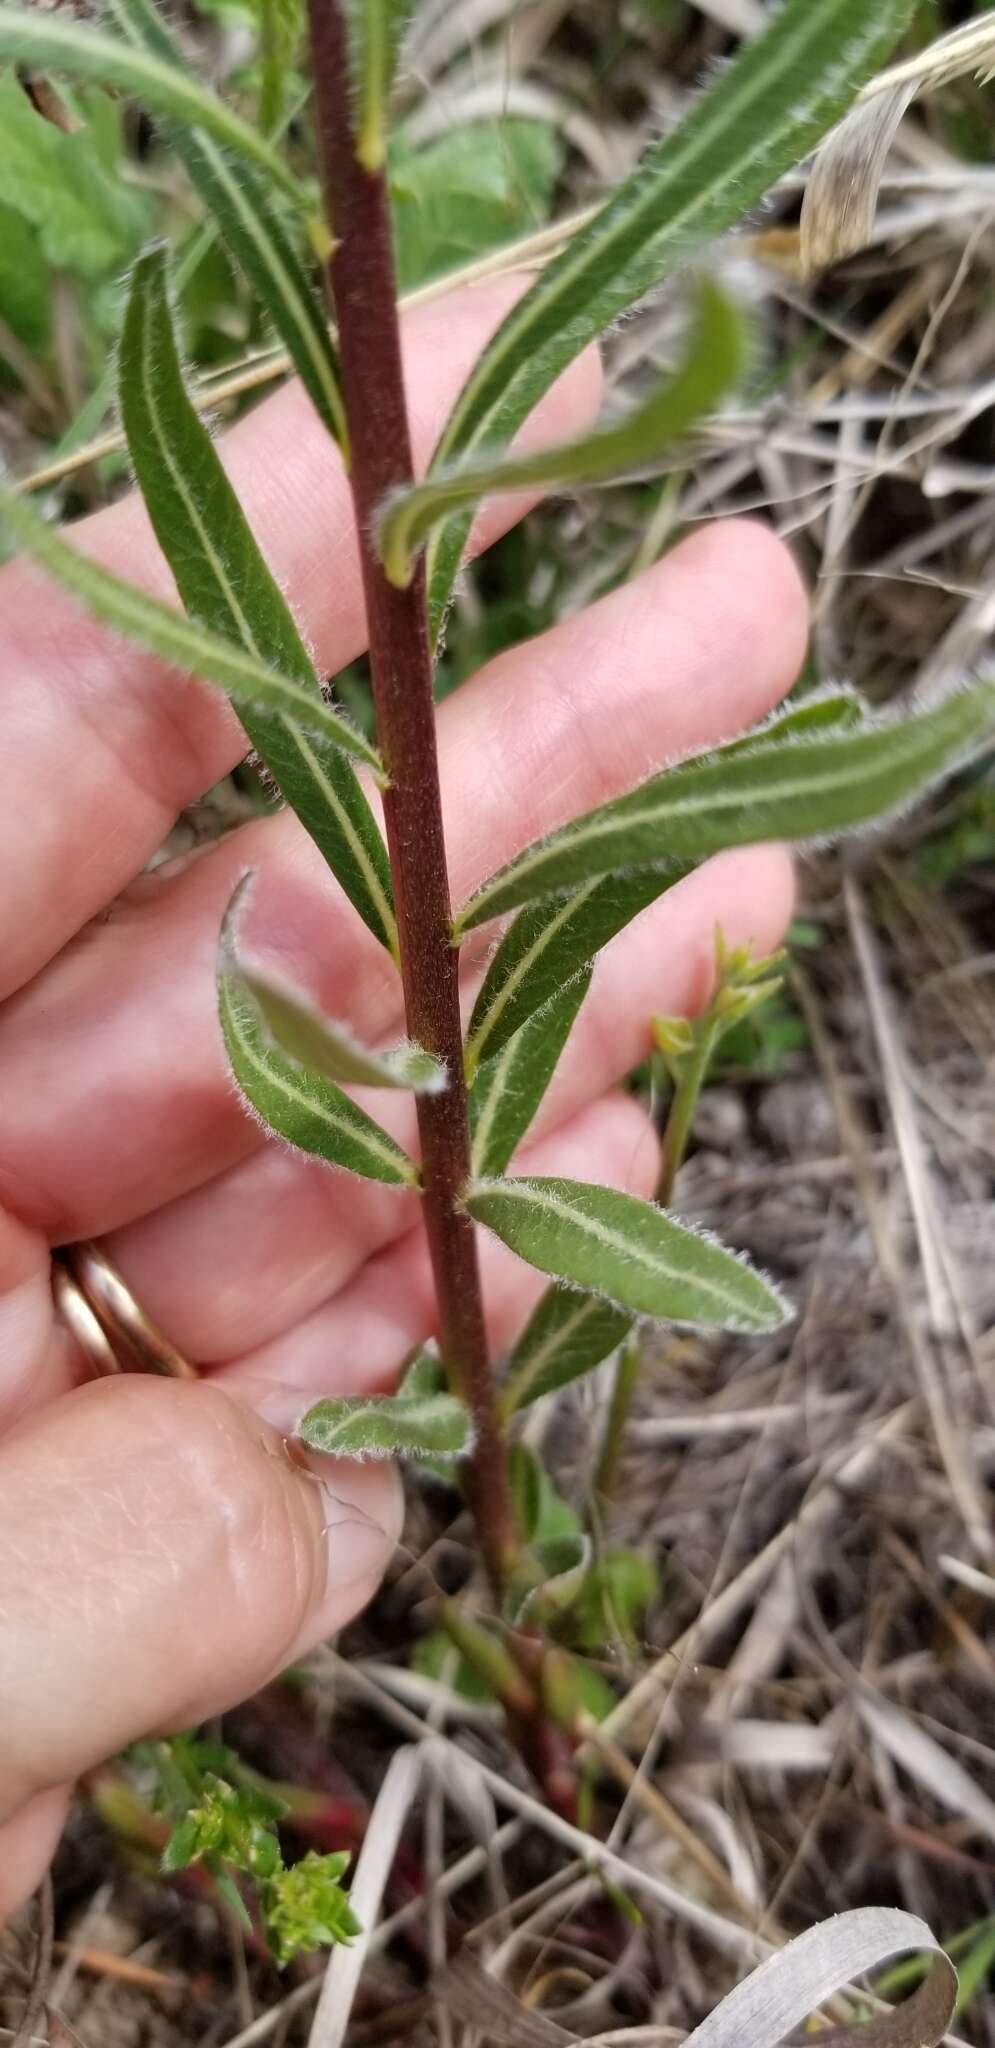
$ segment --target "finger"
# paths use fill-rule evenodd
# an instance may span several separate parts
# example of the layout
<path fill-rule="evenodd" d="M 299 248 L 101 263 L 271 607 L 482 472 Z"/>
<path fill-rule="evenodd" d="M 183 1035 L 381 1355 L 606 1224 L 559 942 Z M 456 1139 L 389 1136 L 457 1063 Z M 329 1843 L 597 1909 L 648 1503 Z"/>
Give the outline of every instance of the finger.
<path fill-rule="evenodd" d="M 0 1633 L 0 1822 L 9 1820 L 35 1796 L 64 1784 L 141 1734 L 196 1724 L 247 1696 L 353 1616 L 373 1593 L 400 1533 L 400 1493 L 389 1467 L 320 1460 L 320 1481 L 288 1459 L 282 1436 L 216 1387 L 203 1382 L 183 1385 L 128 1375 L 82 1387 L 20 1426 L 0 1449 Z"/>
<path fill-rule="evenodd" d="M 372 1258 L 349 1286 L 288 1332 L 219 1371 L 212 1382 L 238 1392 L 289 1430 L 295 1427 L 304 1406 L 319 1395 L 377 1390 L 391 1385 L 407 1352 L 438 1332 L 433 1280 L 423 1231 L 413 1230 Z M 572 1123 L 527 1151 L 522 1169 L 605 1183 L 644 1197 L 651 1196 L 659 1173 L 660 1144 L 651 1119 L 632 1096 L 615 1095 L 587 1107 Z M 496 1358 L 510 1347 L 548 1281 L 487 1234 L 480 1233 L 480 1256 L 489 1335 Z"/>
<path fill-rule="evenodd" d="M 74 1349 L 55 1315 L 51 1287 L 49 1246 L 44 1236 L 0 1212 L 0 1439 L 23 1414 L 69 1388 L 74 1378 Z"/>
<path fill-rule="evenodd" d="M 178 811 L 230 770 L 246 751 L 245 735 L 219 694 L 146 657 L 92 622 L 32 565 L 18 560 L 3 572 L 4 653 L 0 677 L 0 713 L 5 745 L 5 802 L 0 824 L 0 861 L 6 884 L 0 916 L 0 995 L 20 985 L 137 873 L 171 827 Z M 225 436 L 221 452 L 263 549 L 324 672 L 335 672 L 365 646 L 365 620 L 349 489 L 338 454 L 299 386 L 292 383 Z M 506 278 L 413 311 L 403 326 L 416 458 L 427 461 L 455 394 L 523 283 Z M 72 540 L 116 572 L 169 598 L 176 594 L 140 503 L 134 496 L 73 528 Z M 546 397 L 522 435 L 525 445 L 577 433 L 596 413 L 601 385 L 597 357 L 589 351 Z M 501 500 L 484 512 L 475 545 L 485 545 L 520 516 L 524 501 Z"/>
<path fill-rule="evenodd" d="M 218 927 L 232 888 L 247 865 L 262 869 L 247 928 L 254 950 L 372 1041 L 400 1028 L 399 991 L 387 958 L 337 893 L 293 817 L 283 815 L 236 832 L 180 872 L 144 883 L 0 1014 L 0 1063 L 8 1083 L 0 1116 L 0 1190 L 17 1213 L 61 1238 L 102 1233 L 189 1189 L 258 1148 L 260 1135 L 241 1113 L 226 1074 L 214 1011 L 213 980 Z M 611 595 L 585 615 L 591 643 L 577 641 L 573 620 L 502 660 L 446 704 L 440 717 L 440 744 L 457 896 L 533 831 L 581 810 L 676 754 L 747 727 L 786 691 L 798 666 L 805 630 L 805 603 L 789 556 L 763 529 L 737 522 L 695 536 L 643 579 Z"/>
<path fill-rule="evenodd" d="M 0 1825 L 0 1927 L 37 1889 L 54 1856 L 67 1816 L 70 1795 L 66 1788 L 55 1788 L 35 1796 L 4 1825 Z"/>
<path fill-rule="evenodd" d="M 274 1143 L 190 1195 L 111 1235 L 107 1248 L 137 1296 L 182 1350 L 202 1364 L 216 1362 L 287 1330 L 349 1281 L 370 1254 L 415 1222 L 416 1200 L 310 1162 Z M 667 895 L 605 953 L 532 1136 L 555 1129 L 623 1079 L 650 1051 L 652 1013 L 690 1014 L 704 1006 L 713 985 L 716 924 L 732 947 L 751 942 L 762 952 L 773 950 L 783 935 L 793 904 L 793 870 L 780 849 L 755 849 L 710 862 Z M 414 1144 L 413 1112 L 405 1100 L 381 1095 L 374 1107 L 403 1143 Z"/>

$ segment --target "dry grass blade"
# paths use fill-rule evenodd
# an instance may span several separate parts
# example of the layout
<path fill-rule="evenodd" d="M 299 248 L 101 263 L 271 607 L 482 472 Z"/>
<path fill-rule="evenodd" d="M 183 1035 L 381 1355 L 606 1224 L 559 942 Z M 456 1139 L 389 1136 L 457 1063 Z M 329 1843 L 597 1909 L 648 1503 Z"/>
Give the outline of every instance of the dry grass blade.
<path fill-rule="evenodd" d="M 809 276 L 865 248 L 871 239 L 881 183 L 890 148 L 906 111 L 920 91 L 934 89 L 970 73 L 988 79 L 995 70 L 995 12 L 944 37 L 911 61 L 891 67 L 865 87 L 853 109 L 826 139 L 817 154 L 803 204 L 801 220 L 801 256 L 803 271 Z"/>
<path fill-rule="evenodd" d="M 577 2038 L 540 2011 L 529 2010 L 509 1989 L 481 1967 L 473 1956 L 463 1951 L 452 1963 L 436 1987 L 442 2000 L 451 2012 L 468 2026 L 479 2030 L 510 2048 L 570 2048 Z"/>
<path fill-rule="evenodd" d="M 836 1991 L 897 1955 L 912 1949 L 930 1951 L 938 1958 L 920 1991 L 908 2004 L 863 2026 L 845 2027 L 817 2038 L 867 2043 L 869 2048 L 936 2048 L 953 2013 L 957 1989 L 956 1973 L 923 1921 L 896 1908 L 865 1908 L 842 1914 L 807 1931 L 756 1970 L 688 2037 L 687 2048 L 775 2048 Z"/>
<path fill-rule="evenodd" d="M 881 1743 L 893 1760 L 944 1808 L 969 1822 L 972 1829 L 995 1843 L 995 1804 L 963 1767 L 935 1739 L 892 1704 L 880 1698 L 861 1692 L 856 1699 L 857 1708 L 870 1732 Z"/>
<path fill-rule="evenodd" d="M 409 1814 L 423 1765 L 423 1750 L 409 1747 L 397 1751 L 386 1771 L 366 1833 L 349 1896 L 362 1930 L 352 1945 L 336 1947 L 332 1952 L 309 2037 L 309 2048 L 339 2048 L 343 2041 L 402 1828 Z"/>

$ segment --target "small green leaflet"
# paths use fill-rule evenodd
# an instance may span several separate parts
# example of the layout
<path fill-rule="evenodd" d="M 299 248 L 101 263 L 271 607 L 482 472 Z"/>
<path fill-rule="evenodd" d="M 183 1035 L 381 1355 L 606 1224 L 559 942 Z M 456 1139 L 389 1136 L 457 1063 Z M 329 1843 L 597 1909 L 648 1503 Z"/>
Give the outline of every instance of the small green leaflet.
<path fill-rule="evenodd" d="M 184 69 L 103 33 L 90 23 L 74 22 L 61 15 L 5 6 L 0 12 L 0 62 L 28 65 L 44 73 L 94 81 L 135 98 L 154 112 L 208 133 L 237 156 L 252 162 L 299 205 L 303 196 L 301 185 L 266 139 L 213 94 L 207 91 Z"/>
<path fill-rule="evenodd" d="M 218 1003 L 223 1036 L 232 1072 L 248 1106 L 268 1129 L 300 1151 L 369 1179 L 405 1187 L 418 1185 L 417 1166 L 394 1140 L 334 1083 L 288 1059 L 272 1045 L 259 1007 L 237 961 L 235 936 L 239 914 L 249 877 L 244 877 L 233 897 L 222 928 L 218 969 Z"/>
<path fill-rule="evenodd" d="M 389 101 L 397 60 L 410 9 L 408 0 L 344 0 L 356 110 L 356 153 L 365 170 L 372 173 L 379 171 L 385 162 Z"/>
<path fill-rule="evenodd" d="M 262 302 L 325 426 L 344 449 L 348 442 L 335 354 L 323 305 L 313 288 L 271 199 L 269 187 L 248 165 L 230 157 L 210 131 L 180 122 L 166 122 L 166 137 L 214 218 L 233 257 Z M 151 0 L 106 0 L 129 42 L 166 64 L 185 70 L 183 55 Z"/>
<path fill-rule="evenodd" d="M 591 1538 L 582 1531 L 549 1537 L 534 1544 L 509 1587 L 509 1618 L 514 1624 L 548 1626 L 570 1609 L 581 1593 L 592 1556 Z"/>
<path fill-rule="evenodd" d="M 653 863 L 696 863 L 725 848 L 781 839 L 803 844 L 862 827 L 891 814 L 995 736 L 995 681 L 982 681 L 963 689 L 934 711 L 881 721 L 849 732 L 831 727 L 825 735 L 801 740 L 793 734 L 696 758 L 651 779 L 627 795 L 589 813 L 527 849 L 483 886 L 457 921 L 457 934 L 519 905 L 608 874 Z"/>
<path fill-rule="evenodd" d="M 448 469 L 436 468 L 428 479 L 391 497 L 379 518 L 378 544 L 388 579 L 402 589 L 411 582 L 416 551 L 435 527 L 460 508 L 476 505 L 486 495 L 524 490 L 580 488 L 613 481 L 650 468 L 672 443 L 718 407 L 740 373 L 743 357 L 742 326 L 728 299 L 711 283 L 702 284 L 692 324 L 678 368 L 616 426 L 601 428 L 577 441 L 525 456 L 490 459 Z"/>
<path fill-rule="evenodd" d="M 57 536 L 24 499 L 7 490 L 0 491 L 0 519 L 22 546 L 97 618 L 149 652 L 181 670 L 222 687 L 238 711 L 256 709 L 280 714 L 315 736 L 362 759 L 384 780 L 383 766 L 374 748 L 322 699 L 224 639 L 95 564 Z"/>
<path fill-rule="evenodd" d="M 787 0 L 764 33 L 751 42 L 694 103 L 678 126 L 649 149 L 635 170 L 514 307 L 471 372 L 440 440 L 433 467 L 443 470 L 482 447 L 493 453 L 505 446 L 565 366 L 629 307 L 665 280 L 698 249 L 739 221 L 780 176 L 800 161 L 845 110 L 860 87 L 878 70 L 912 14 L 914 0 Z M 435 632 L 441 627 L 468 530 L 468 515 L 460 514 L 435 536 L 429 559 L 430 609 Z"/>
<path fill-rule="evenodd" d="M 555 1283 L 545 1291 L 514 1347 L 499 1395 L 499 1410 L 504 1421 L 520 1409 L 588 1374 L 612 1355 L 632 1328 L 634 1315 L 597 1295 L 581 1293 L 578 1289 Z"/>
<path fill-rule="evenodd" d="M 777 1330 L 792 1314 L 783 1299 L 755 1269 L 713 1241 L 679 1224 L 652 1204 L 627 1194 L 581 1182 L 543 1178 L 470 1181 L 464 1199 L 469 1213 L 530 1264 L 556 1278 L 600 1294 L 621 1307 L 660 1320 L 696 1328 L 761 1333 Z"/>
<path fill-rule="evenodd" d="M 279 1052 L 313 1072 L 340 1084 L 408 1090 L 430 1095 L 444 1092 L 446 1085 L 445 1065 L 421 1048 L 408 1044 L 381 1053 L 366 1047 L 343 1025 L 334 1022 L 296 994 L 245 968 L 242 978 L 257 1005 L 270 1038 Z"/>
<path fill-rule="evenodd" d="M 484 1065 L 477 1073 L 469 1100 L 472 1141 L 473 1174 L 488 1177 L 502 1173 L 529 1128 L 542 1101 L 590 983 L 592 969 L 586 969 L 573 979 L 545 1008 L 510 1039 L 503 1051 Z"/>
<path fill-rule="evenodd" d="M 455 1461 L 468 1455 L 474 1442 L 470 1412 L 458 1398 L 446 1392 L 415 1394 L 400 1391 L 396 1395 L 322 1399 L 303 1416 L 297 1433 L 301 1441 L 314 1451 L 357 1460 L 399 1458 Z"/>
<path fill-rule="evenodd" d="M 165 251 L 158 248 L 145 252 L 134 268 L 119 354 L 119 399 L 121 416 L 135 472 L 152 524 L 189 615 L 291 678 L 312 702 L 325 709 L 320 685 L 288 607 L 263 558 L 209 434 L 186 392 L 168 297 Z M 309 732 L 303 719 L 274 716 L 250 703 L 240 711 L 247 734 L 368 928 L 397 957 L 397 937 L 388 857 L 381 833 L 354 770 L 338 745 Z"/>
<path fill-rule="evenodd" d="M 687 873 L 692 863 L 676 862 L 609 875 L 523 908 L 509 926 L 491 960 L 470 1019 L 466 1049 L 467 1073 L 472 1076 L 482 1061 L 492 1061 L 528 1019 L 546 1003 L 618 933 Z M 723 749 L 726 760 L 733 751 L 769 745 L 792 736 L 811 737 L 834 726 L 849 729 L 868 720 L 867 708 L 853 690 L 835 689 L 814 692 L 799 705 L 776 714 L 752 735 Z"/>

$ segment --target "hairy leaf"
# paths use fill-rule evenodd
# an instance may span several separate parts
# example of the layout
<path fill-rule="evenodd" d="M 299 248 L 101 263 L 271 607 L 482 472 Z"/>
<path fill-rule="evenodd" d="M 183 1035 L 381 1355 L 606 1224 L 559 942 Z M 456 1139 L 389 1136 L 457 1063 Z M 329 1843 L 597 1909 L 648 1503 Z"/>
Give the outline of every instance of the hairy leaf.
<path fill-rule="evenodd" d="M 479 1070 L 470 1097 L 473 1173 L 490 1177 L 502 1173 L 532 1122 L 544 1096 L 590 983 L 591 969 L 583 970 L 535 1017 L 510 1039 L 504 1050 Z"/>
<path fill-rule="evenodd" d="M 513 309 L 470 374 L 439 443 L 434 464 L 441 469 L 474 450 L 503 448 L 565 366 L 629 307 L 673 273 L 693 252 L 741 219 L 779 177 L 808 153 L 882 63 L 913 12 L 910 0 L 787 0 L 765 33 L 750 43 L 697 101 L 675 130 L 649 149 L 635 170 Z M 454 517 L 436 538 L 429 563 L 430 603 L 436 629 L 443 618 L 469 526 L 466 514 Z"/>
<path fill-rule="evenodd" d="M 742 746 L 697 758 L 653 778 L 625 796 L 592 811 L 524 851 L 482 887 L 456 923 L 459 933 L 521 904 L 616 871 L 657 861 L 663 869 L 697 862 L 725 848 L 776 839 L 805 843 L 854 829 L 891 814 L 995 736 L 995 681 L 982 681 L 962 690 L 935 710 L 806 740 L 791 733 L 779 743 Z"/>
<path fill-rule="evenodd" d="M 387 502 L 379 521 L 378 542 L 388 579 L 403 588 L 411 581 L 416 551 L 431 531 L 459 508 L 475 506 L 486 495 L 538 489 L 582 487 L 614 481 L 652 466 L 670 445 L 716 408 L 739 374 L 743 356 L 741 324 L 726 296 L 710 283 L 700 288 L 697 307 L 682 357 L 675 371 L 617 425 L 599 429 L 575 441 L 529 455 L 487 459 L 449 468 L 436 468 L 427 480 L 400 491 Z"/>
<path fill-rule="evenodd" d="M 467 1071 L 472 1074 L 483 1061 L 493 1060 L 525 1022 L 545 1004 L 615 936 L 686 873 L 693 863 L 677 863 L 665 868 L 658 866 L 610 874 L 523 908 L 509 926 L 491 960 L 469 1022 L 466 1051 Z M 846 688 L 815 692 L 796 707 L 780 712 L 746 739 L 732 743 L 722 751 L 727 760 L 733 752 L 767 746 L 792 737 L 813 737 L 832 728 L 851 729 L 867 721 L 868 710 L 856 693 Z"/>
<path fill-rule="evenodd" d="M 371 173 L 381 169 L 385 160 L 389 102 L 399 52 L 410 9 L 409 0 L 345 0 L 353 85 L 356 103 L 356 152 L 362 166 Z"/>
<path fill-rule="evenodd" d="M 5 489 L 0 495 L 0 518 L 20 544 L 97 618 L 149 652 L 188 673 L 221 686 L 241 714 L 242 707 L 276 713 L 300 725 L 303 730 L 366 761 L 383 778 L 383 767 L 373 746 L 321 698 L 242 649 L 95 564 L 56 534 L 24 499 Z"/>
<path fill-rule="evenodd" d="M 324 424 L 345 449 L 348 441 L 341 399 L 336 358 L 322 301 L 314 290 L 270 196 L 268 184 L 251 168 L 228 154 L 209 131 L 177 122 L 165 123 L 166 138 L 216 222 L 230 252 L 262 302 Z M 166 63 L 183 68 L 183 56 L 151 0 L 107 0 L 107 5 L 129 41 Z"/>
<path fill-rule="evenodd" d="M 239 967 L 236 951 L 236 924 L 249 877 L 244 877 L 233 897 L 222 928 L 218 968 L 218 1005 L 225 1046 L 234 1077 L 249 1107 L 268 1129 L 299 1150 L 363 1177 L 399 1186 L 415 1186 L 419 1179 L 416 1165 L 388 1133 L 331 1081 L 302 1067 L 274 1047 L 254 995 Z"/>
<path fill-rule="evenodd" d="M 499 1397 L 500 1410 L 504 1418 L 591 1372 L 616 1350 L 633 1326 L 634 1314 L 597 1295 L 588 1294 L 556 1282 L 545 1291 L 513 1349 Z"/>
<path fill-rule="evenodd" d="M 256 1002 L 268 1032 L 279 1051 L 306 1068 L 340 1084 L 410 1090 L 433 1094 L 443 1092 L 446 1085 L 445 1065 L 416 1045 L 402 1045 L 385 1052 L 377 1052 L 358 1041 L 347 1027 L 328 1018 L 300 996 L 247 969 L 243 979 Z"/>
<path fill-rule="evenodd" d="M 792 1313 L 770 1283 L 745 1262 L 641 1199 L 616 1191 L 566 1179 L 471 1180 L 465 1195 L 466 1210 L 527 1262 L 554 1277 L 602 1295 L 620 1306 L 659 1320 L 692 1326 L 759 1333 L 778 1329 Z"/>
<path fill-rule="evenodd" d="M 243 646 L 247 654 L 293 678 L 311 702 L 325 708 L 320 686 L 287 604 L 263 558 L 209 434 L 185 388 L 167 292 L 165 251 L 151 248 L 135 265 L 119 354 L 119 396 L 121 416 L 136 475 L 149 515 L 187 611 L 204 626 Z M 389 864 L 382 836 L 357 776 L 338 745 L 310 731 L 299 717 L 288 719 L 248 704 L 239 710 L 253 744 L 367 926 L 396 957 L 397 939 Z"/>
<path fill-rule="evenodd" d="M 75 22 L 60 14 L 38 12 L 29 8 L 6 6 L 0 12 L 0 62 L 28 65 L 44 73 L 95 81 L 135 98 L 155 113 L 205 131 L 237 156 L 253 163 L 297 202 L 302 198 L 301 186 L 269 142 L 183 68 L 100 31 L 90 23 Z"/>
<path fill-rule="evenodd" d="M 506 931 L 489 965 L 471 1015 L 466 1044 L 467 1073 L 473 1073 L 503 1052 L 523 1025 L 553 999 L 594 958 L 601 948 L 688 869 L 676 866 L 665 875 L 657 868 L 597 880 L 524 909 Z"/>
<path fill-rule="evenodd" d="M 396 1395 L 325 1399 L 312 1406 L 298 1426 L 298 1436 L 309 1448 L 324 1453 L 360 1460 L 394 1458 L 458 1460 L 472 1449 L 473 1431 L 470 1413 L 460 1399 L 444 1391 L 417 1396 L 400 1392 Z"/>

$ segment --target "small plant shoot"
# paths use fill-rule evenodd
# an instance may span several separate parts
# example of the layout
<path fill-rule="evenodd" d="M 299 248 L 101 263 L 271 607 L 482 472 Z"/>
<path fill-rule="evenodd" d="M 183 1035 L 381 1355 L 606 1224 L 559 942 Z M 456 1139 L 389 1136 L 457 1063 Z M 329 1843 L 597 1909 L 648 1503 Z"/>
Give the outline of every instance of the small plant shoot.
<path fill-rule="evenodd" d="M 316 665 L 217 452 L 183 362 L 170 251 L 146 247 L 131 269 L 117 369 L 119 413 L 135 477 L 179 602 L 157 600 L 89 558 L 9 487 L 0 500 L 7 535 L 114 632 L 229 700 L 269 777 L 322 859 L 348 918 L 398 1000 L 391 1042 L 370 1041 L 253 956 L 251 878 L 239 882 L 218 935 L 217 1006 L 224 1055 L 248 1117 L 332 1173 L 376 1185 L 363 1196 L 423 1229 L 430 1259 L 437 1347 L 396 1363 L 396 1392 L 319 1399 L 302 1417 L 298 1438 L 312 1451 L 354 1461 L 401 1457 L 464 1496 L 476 1530 L 481 1572 L 473 1597 L 443 1604 L 434 1640 L 504 1711 L 541 1793 L 563 1804 L 563 1765 L 612 1690 L 584 1655 L 635 1641 L 655 1584 L 650 1566 L 601 1542 L 647 1336 L 671 1329 L 770 1337 L 793 1313 L 777 1286 L 739 1252 L 681 1221 L 671 1206 L 701 1086 L 724 1035 L 776 990 L 781 962 L 717 943 L 713 981 L 698 1018 L 658 1017 L 651 1028 L 671 1092 L 664 1173 L 654 1202 L 581 1178 L 532 1173 L 517 1155 L 537 1129 L 605 946 L 711 855 L 768 840 L 806 846 L 877 826 L 992 744 L 995 682 L 984 675 L 912 712 L 878 714 L 847 688 L 822 689 L 793 702 L 746 738 L 681 759 L 529 844 L 525 820 L 508 815 L 501 862 L 454 905 L 440 786 L 435 703 L 437 650 L 472 519 L 485 497 L 596 488 L 658 472 L 744 387 L 749 355 L 742 313 L 710 274 L 708 249 L 811 153 L 884 62 L 915 11 L 910 0 L 786 0 L 524 290 L 465 379 L 424 475 L 416 476 L 403 378 L 388 172 L 393 79 L 402 63 L 407 10 L 398 0 L 309 0 L 310 71 L 322 200 L 292 172 L 278 138 L 287 63 L 275 42 L 265 50 L 267 119 L 255 127 L 195 77 L 155 0 L 109 0 L 99 29 L 59 13 L 7 6 L 0 14 L 0 60 L 61 80 L 100 82 L 162 123 L 225 251 L 261 304 L 349 480 L 369 637 L 372 729 L 354 723 Z M 283 1867 L 270 1816 L 221 1776 L 190 1765 L 166 1857 L 253 1880 L 278 1959 L 355 1932 L 335 1858 Z M 655 370 L 640 402 L 566 445 L 522 453 L 517 431 L 563 371 L 632 307 L 665 287 L 679 311 L 669 372 Z M 615 1360 L 594 1502 L 567 1501 L 521 1439 L 529 1409 Z M 495 1356 L 480 1259 L 497 1243 L 546 1279 L 528 1319 Z M 328 524 L 327 582 L 341 573 L 341 539 Z M 328 1386 L 349 1383 L 330 1358 Z M 319 501 L 301 513 L 322 530 Z"/>

